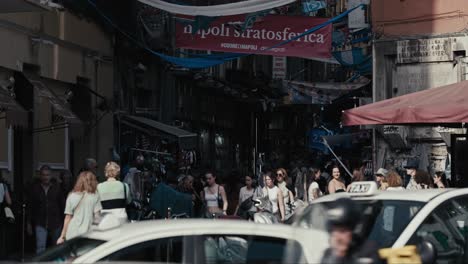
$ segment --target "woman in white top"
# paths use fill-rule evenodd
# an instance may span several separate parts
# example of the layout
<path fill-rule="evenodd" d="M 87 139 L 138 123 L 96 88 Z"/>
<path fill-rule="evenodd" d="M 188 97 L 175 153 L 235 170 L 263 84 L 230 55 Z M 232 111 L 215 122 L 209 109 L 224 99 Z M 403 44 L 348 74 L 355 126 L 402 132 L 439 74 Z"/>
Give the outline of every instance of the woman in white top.
<path fill-rule="evenodd" d="M 320 179 L 321 174 L 321 170 L 317 168 L 311 167 L 309 170 L 309 177 L 308 181 L 310 182 L 308 185 L 307 191 L 308 201 L 310 204 L 314 200 L 322 196 L 323 194 L 320 189 L 317 181 Z"/>
<path fill-rule="evenodd" d="M 248 199 L 254 198 L 253 197 L 255 189 L 253 187 L 253 180 L 251 176 L 247 175 L 246 177 L 245 175 L 245 186 L 240 189 L 239 193 L 239 197 L 238 204 L 235 211 L 234 215 L 237 215 L 238 213 L 239 207 L 242 203 Z M 256 212 L 256 210 L 255 206 L 252 205 L 250 209 L 247 211 L 252 212 Z"/>
<path fill-rule="evenodd" d="M 216 181 L 216 176 L 212 172 L 208 172 L 205 174 L 205 178 L 207 185 L 201 193 L 202 200 L 206 203 L 206 216 L 221 215 L 221 214 L 225 215 L 228 207 L 228 202 L 226 194 L 224 187 L 217 184 Z"/>
<path fill-rule="evenodd" d="M 101 204 L 99 200 L 99 196 L 97 193 L 97 182 L 96 177 L 92 172 L 84 171 L 80 173 L 74 188 L 67 198 L 65 212 L 65 218 L 62 232 L 56 244 L 62 244 L 66 239 L 68 240 L 86 233 L 90 230 L 94 219 L 99 213 L 101 209 Z"/>
<path fill-rule="evenodd" d="M 266 173 L 265 178 L 265 185 L 267 185 L 263 188 L 263 192 L 264 196 L 268 196 L 269 199 L 272 205 L 272 214 L 276 215 L 281 222 L 284 222 L 285 218 L 285 208 L 283 196 L 282 192 L 278 187 L 274 185 L 274 181 L 271 175 Z"/>
<path fill-rule="evenodd" d="M 278 188 L 281 190 L 285 207 L 285 215 L 290 215 L 292 212 L 291 206 L 294 201 L 294 196 L 292 192 L 288 187 L 287 185 L 288 181 L 288 175 L 285 169 L 283 168 L 279 168 L 276 172 L 276 179 Z"/>

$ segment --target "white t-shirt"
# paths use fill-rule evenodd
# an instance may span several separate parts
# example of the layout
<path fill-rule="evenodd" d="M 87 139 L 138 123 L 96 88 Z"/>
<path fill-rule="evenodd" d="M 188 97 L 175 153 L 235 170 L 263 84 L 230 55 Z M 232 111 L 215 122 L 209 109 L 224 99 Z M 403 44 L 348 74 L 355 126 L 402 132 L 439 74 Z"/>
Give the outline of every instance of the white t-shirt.
<path fill-rule="evenodd" d="M 71 192 L 67 198 L 66 203 L 66 207 L 64 213 L 68 215 L 72 215 L 72 218 L 69 224 L 68 228 L 66 232 L 66 239 L 68 240 L 74 237 L 84 234 L 90 230 L 94 219 L 94 214 L 98 212 L 102 209 L 98 193 L 85 193 Z"/>
<path fill-rule="evenodd" d="M 321 197 L 323 194 L 320 189 L 318 183 L 314 181 L 315 182 L 312 182 L 308 189 L 308 202 L 311 203 L 314 199 L 313 193 L 315 189 L 317 189 L 319 197 Z"/>

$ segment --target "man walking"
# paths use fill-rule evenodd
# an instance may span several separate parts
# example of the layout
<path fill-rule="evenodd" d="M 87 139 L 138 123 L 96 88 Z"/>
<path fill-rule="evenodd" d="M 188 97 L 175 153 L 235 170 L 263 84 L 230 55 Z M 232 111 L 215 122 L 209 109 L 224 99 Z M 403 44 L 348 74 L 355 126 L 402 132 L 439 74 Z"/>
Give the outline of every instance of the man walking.
<path fill-rule="evenodd" d="M 30 192 L 28 196 L 29 203 L 30 221 L 29 226 L 34 228 L 36 236 L 36 253 L 40 253 L 46 250 L 48 238 L 55 243 L 60 235 L 64 214 L 64 198 L 60 186 L 51 181 L 51 168 L 45 165 L 40 168 L 39 181 L 34 183 L 31 188 Z"/>

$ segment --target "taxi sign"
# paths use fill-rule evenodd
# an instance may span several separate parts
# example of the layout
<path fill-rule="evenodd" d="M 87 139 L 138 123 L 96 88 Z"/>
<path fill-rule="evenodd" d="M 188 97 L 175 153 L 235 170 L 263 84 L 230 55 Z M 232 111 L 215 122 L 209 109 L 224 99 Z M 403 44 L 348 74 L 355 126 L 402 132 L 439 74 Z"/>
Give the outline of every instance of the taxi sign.
<path fill-rule="evenodd" d="M 353 195 L 361 195 L 366 196 L 375 194 L 378 189 L 377 185 L 375 182 L 371 181 L 365 181 L 363 182 L 355 182 L 351 184 L 348 193 L 349 193 Z"/>

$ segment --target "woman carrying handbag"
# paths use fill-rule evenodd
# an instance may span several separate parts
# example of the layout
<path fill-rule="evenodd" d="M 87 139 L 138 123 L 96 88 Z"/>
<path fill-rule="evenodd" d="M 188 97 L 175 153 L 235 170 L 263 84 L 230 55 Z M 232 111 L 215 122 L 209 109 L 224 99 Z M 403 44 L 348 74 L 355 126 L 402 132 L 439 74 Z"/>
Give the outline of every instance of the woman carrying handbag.
<path fill-rule="evenodd" d="M 207 185 L 204 189 L 201 194 L 203 200 L 205 204 L 205 218 L 209 218 L 218 217 L 222 215 L 226 215 L 226 212 L 228 207 L 228 203 L 225 190 L 223 186 L 218 185 L 216 182 L 216 176 L 211 172 L 207 172 L 205 175 L 205 180 L 206 178 Z"/>
<path fill-rule="evenodd" d="M 9 206 L 11 206 L 12 202 L 8 189 L 7 185 L 3 183 L 4 182 L 0 180 L 0 260 L 2 259 L 6 259 L 7 255 L 6 241 L 7 237 L 7 233 L 10 227 L 8 226 L 9 220 L 5 209 L 9 210 Z"/>
<path fill-rule="evenodd" d="M 65 210 L 65 218 L 63 228 L 60 237 L 57 241 L 57 245 L 63 243 L 66 239 L 68 240 L 86 233 L 90 230 L 94 219 L 98 216 L 101 209 L 101 205 L 97 191 L 97 183 L 96 176 L 91 172 L 85 171 L 80 173 L 74 188 L 67 198 Z"/>

